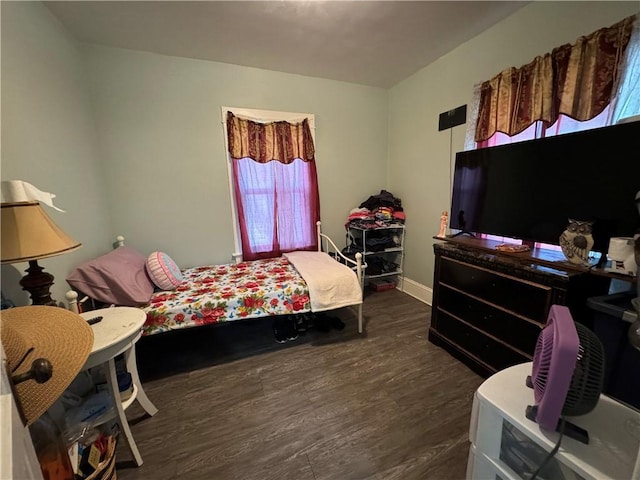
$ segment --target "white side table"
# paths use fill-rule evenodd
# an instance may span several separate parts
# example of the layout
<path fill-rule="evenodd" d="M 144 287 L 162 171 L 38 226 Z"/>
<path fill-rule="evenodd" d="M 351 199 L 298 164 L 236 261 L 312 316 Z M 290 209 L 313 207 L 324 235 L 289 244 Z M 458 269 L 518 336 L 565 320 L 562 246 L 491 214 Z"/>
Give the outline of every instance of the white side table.
<path fill-rule="evenodd" d="M 124 411 L 137 399 L 140 404 L 149 415 L 153 416 L 158 410 L 148 398 L 142 388 L 137 369 L 135 350 L 135 343 L 139 340 L 146 317 L 145 313 L 140 309 L 131 307 L 112 307 L 81 313 L 82 317 L 88 320 L 95 317 L 101 316 L 103 320 L 92 325 L 94 340 L 92 351 L 84 366 L 83 370 L 103 364 L 107 367 L 107 383 L 109 392 L 113 399 L 121 429 L 126 439 L 137 466 L 142 465 L 143 461 L 134 440 Z M 115 364 L 115 357 L 123 352 L 127 369 L 132 376 L 133 390 L 132 395 L 126 401 L 121 401 L 118 385 Z"/>

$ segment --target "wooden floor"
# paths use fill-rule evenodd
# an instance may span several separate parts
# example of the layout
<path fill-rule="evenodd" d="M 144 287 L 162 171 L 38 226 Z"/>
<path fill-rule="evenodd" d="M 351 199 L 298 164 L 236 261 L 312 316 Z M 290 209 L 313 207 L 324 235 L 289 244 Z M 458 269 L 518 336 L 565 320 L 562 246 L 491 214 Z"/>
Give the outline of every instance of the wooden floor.
<path fill-rule="evenodd" d="M 138 468 L 132 466 L 130 454 L 121 440 L 117 452 L 119 480 L 142 479 L 344 480 L 359 479 L 464 479 L 468 452 L 468 428 L 473 393 L 483 380 L 450 355 L 427 341 L 430 307 L 396 290 L 366 295 L 364 307 L 366 334 L 357 334 L 355 312 L 351 307 L 330 313 L 346 322 L 345 330 L 326 333 L 310 330 L 298 339 L 284 344 L 275 343 L 270 319 L 192 329 L 144 338 L 138 344 L 138 363 L 145 390 L 160 411 L 153 417 L 143 417 L 137 402 L 127 411 L 144 464 Z"/>

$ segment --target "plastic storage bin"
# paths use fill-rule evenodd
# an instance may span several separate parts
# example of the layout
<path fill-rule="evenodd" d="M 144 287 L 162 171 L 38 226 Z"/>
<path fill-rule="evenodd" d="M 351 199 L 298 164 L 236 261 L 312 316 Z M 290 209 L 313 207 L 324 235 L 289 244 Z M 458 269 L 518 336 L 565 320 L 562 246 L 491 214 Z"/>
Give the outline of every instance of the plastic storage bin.
<path fill-rule="evenodd" d="M 588 307 L 593 310 L 593 330 L 600 339 L 603 344 L 605 352 L 605 374 L 604 393 L 630 405 L 640 410 L 640 389 L 637 382 L 640 377 L 640 351 L 635 350 L 630 344 L 628 338 L 628 331 L 631 324 L 638 318 L 638 314 L 633 307 L 631 301 L 636 296 L 634 292 L 628 292 L 589 298 L 587 302 Z"/>

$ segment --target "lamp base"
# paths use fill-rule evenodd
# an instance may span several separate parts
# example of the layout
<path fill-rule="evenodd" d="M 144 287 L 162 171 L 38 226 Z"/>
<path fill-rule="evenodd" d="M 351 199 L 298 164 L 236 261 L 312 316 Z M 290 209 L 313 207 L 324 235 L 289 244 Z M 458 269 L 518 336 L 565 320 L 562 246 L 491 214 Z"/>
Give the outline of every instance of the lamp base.
<path fill-rule="evenodd" d="M 51 298 L 50 289 L 54 282 L 54 276 L 42 270 L 44 269 L 38 265 L 37 260 L 31 260 L 29 263 L 29 268 L 24 272 L 28 273 L 19 282 L 22 287 L 25 291 L 29 292 L 33 305 L 38 305 L 57 306 L 57 303 Z"/>

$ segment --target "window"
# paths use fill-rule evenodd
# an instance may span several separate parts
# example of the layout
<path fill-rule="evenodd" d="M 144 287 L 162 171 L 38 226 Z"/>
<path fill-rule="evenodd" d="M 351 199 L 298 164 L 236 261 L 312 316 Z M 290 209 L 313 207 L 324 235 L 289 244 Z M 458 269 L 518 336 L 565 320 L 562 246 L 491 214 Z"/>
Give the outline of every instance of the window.
<path fill-rule="evenodd" d="M 266 163 L 259 163 L 249 158 L 244 158 L 233 163 L 237 181 L 235 194 L 237 198 L 236 203 L 241 203 L 246 224 L 248 241 L 251 251 L 262 254 L 274 251 L 281 252 L 313 248 L 316 240 L 315 219 L 311 202 L 309 198 L 314 189 L 315 180 L 308 163 L 298 159 L 289 164 L 273 161 Z"/>
<path fill-rule="evenodd" d="M 230 187 L 236 227 L 235 238 L 237 251 L 241 252 L 244 260 L 273 257 L 285 252 L 296 250 L 310 250 L 317 249 L 316 223 L 319 219 L 319 204 L 312 129 L 313 115 L 223 108 L 228 144 Z"/>
<path fill-rule="evenodd" d="M 534 123 L 528 128 L 518 134 L 513 136 L 509 136 L 501 132 L 496 132 L 492 137 L 485 141 L 476 143 L 477 148 L 515 143 L 522 141 L 575 132 L 582 131 L 605 126 L 609 124 L 610 114 L 610 108 L 608 105 L 599 115 L 588 121 L 578 121 L 561 114 L 556 122 L 552 125 L 545 129 L 542 122 L 539 121 Z"/>
<path fill-rule="evenodd" d="M 640 115 L 640 97 L 637 92 L 640 80 L 640 19 L 634 15 L 608 28 L 599 30 L 570 46 L 566 45 L 554 49 L 552 53 L 537 57 L 534 61 L 517 69 L 513 68 L 504 70 L 490 80 L 475 86 L 465 141 L 465 149 L 483 148 L 598 128 Z M 566 112 L 580 118 L 588 118 L 588 113 L 599 111 L 605 102 L 609 103 L 600 114 L 586 121 L 579 121 L 561 113 L 554 124 L 547 127 L 542 121 L 536 121 L 519 133 L 510 136 L 497 130 L 516 132 L 537 118 L 553 119 L 556 111 Z M 512 242 L 513 239 L 481 234 L 482 238 Z M 537 248 L 560 250 L 560 246 L 536 243 Z M 562 75 L 544 75 L 552 70 L 555 64 L 556 71 L 568 75 L 565 80 Z M 580 77 L 581 82 L 565 83 L 566 79 L 572 79 L 572 75 Z M 566 61 L 573 56 L 582 60 L 578 63 Z M 558 101 L 559 110 L 549 108 Z M 593 84 L 581 80 L 594 78 Z M 476 143 L 475 138 L 487 138 Z M 628 38 L 628 43 L 625 48 L 624 38 Z M 615 75 L 616 71 L 620 76 L 618 81 Z M 581 109 L 574 108 L 579 104 Z"/>

